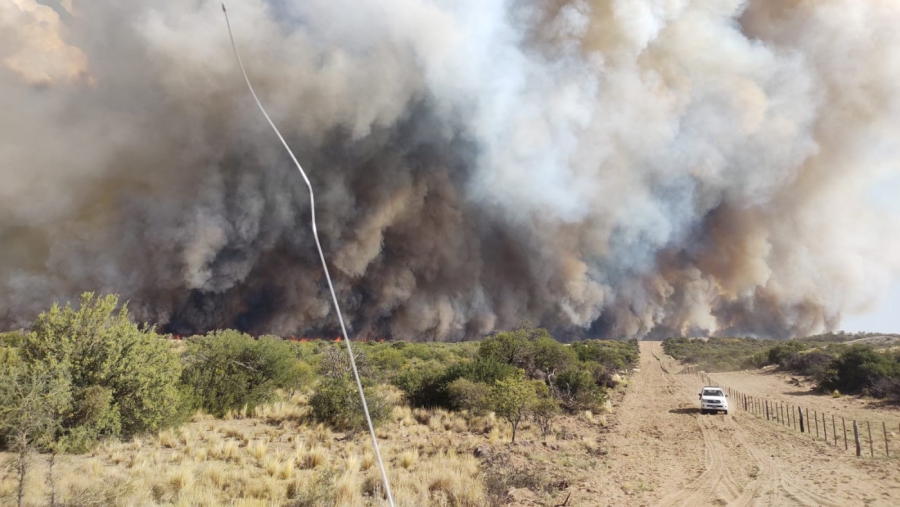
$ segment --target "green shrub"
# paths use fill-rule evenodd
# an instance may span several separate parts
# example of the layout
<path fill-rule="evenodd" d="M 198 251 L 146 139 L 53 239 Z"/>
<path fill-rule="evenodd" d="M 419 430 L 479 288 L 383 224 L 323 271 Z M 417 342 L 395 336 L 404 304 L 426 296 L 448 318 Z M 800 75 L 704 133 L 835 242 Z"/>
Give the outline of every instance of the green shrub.
<path fill-rule="evenodd" d="M 21 347 L 24 342 L 27 335 L 24 331 L 11 331 L 9 332 L 0 332 L 0 347 L 6 347 L 17 348 Z"/>
<path fill-rule="evenodd" d="M 528 371 L 534 368 L 534 350 L 533 339 L 540 337 L 549 337 L 549 333 L 543 329 L 536 330 L 525 324 L 514 330 L 499 332 L 486 338 L 482 341 L 478 350 L 478 357 L 498 363 L 504 363 Z"/>
<path fill-rule="evenodd" d="M 21 360 L 29 368 L 43 371 L 47 375 L 70 386 L 70 402 L 57 438 L 69 442 L 72 447 L 83 448 L 92 441 L 105 436 L 126 437 L 139 433 L 155 431 L 179 423 L 185 416 L 183 396 L 178 387 L 182 365 L 170 342 L 156 334 L 153 328 L 139 327 L 130 321 L 126 306 L 117 311 L 118 299 L 115 295 L 98 298 L 88 293 L 82 296 L 79 310 L 55 305 L 36 319 L 32 331 L 24 338 L 20 352 Z"/>
<path fill-rule="evenodd" d="M 554 381 L 554 388 L 563 405 L 569 410 L 573 411 L 582 410 L 589 410 L 597 408 L 605 401 L 605 392 L 596 384 L 590 370 L 578 367 L 574 367 L 565 370 L 558 375 Z"/>
<path fill-rule="evenodd" d="M 490 407 L 491 385 L 481 382 L 474 382 L 465 378 L 459 378 L 448 384 L 448 393 L 451 407 L 457 410 L 467 410 L 471 413 L 476 414 L 483 414 Z"/>
<path fill-rule="evenodd" d="M 391 378 L 404 368 L 408 362 L 408 358 L 404 357 L 401 351 L 393 347 L 380 345 L 373 347 L 373 350 L 369 351 L 370 362 L 374 370 L 380 374 L 384 378 Z"/>
<path fill-rule="evenodd" d="M 497 415 L 508 420 L 512 426 L 512 436 L 511 441 L 515 442 L 518 427 L 523 418 L 527 415 L 538 399 L 534 384 L 520 373 L 497 381 L 493 384 L 491 398 L 491 405 Z"/>
<path fill-rule="evenodd" d="M 493 385 L 496 381 L 516 374 L 516 368 L 506 363 L 498 362 L 491 358 L 479 358 L 474 361 L 462 362 L 446 367 L 442 367 L 433 363 L 429 363 L 405 370 L 397 375 L 394 379 L 394 384 L 403 392 L 406 399 L 412 406 L 421 407 L 433 407 L 452 408 L 452 402 L 449 389 L 450 384 L 459 378 L 464 378 L 472 382 Z"/>
<path fill-rule="evenodd" d="M 549 388 L 545 383 L 538 381 L 532 381 L 532 385 L 537 396 L 530 408 L 531 415 L 545 437 L 551 432 L 552 424 L 553 419 L 559 414 L 560 410 L 559 404 L 553 397 Z"/>
<path fill-rule="evenodd" d="M 548 335 L 542 335 L 535 338 L 533 342 L 533 362 L 534 367 L 546 375 L 551 376 L 577 363 L 578 358 L 572 347 L 566 346 L 560 343 Z"/>
<path fill-rule="evenodd" d="M 585 362 L 593 362 L 601 364 L 610 370 L 623 370 L 635 367 L 639 360 L 639 351 L 637 341 L 631 340 L 626 342 L 607 340 L 590 340 L 588 341 L 576 342 L 572 344 L 572 348 L 580 361 Z"/>
<path fill-rule="evenodd" d="M 778 365 L 780 366 L 784 363 L 795 356 L 800 352 L 809 348 L 809 345 L 798 341 L 788 341 L 788 342 L 772 347 L 768 352 L 767 364 Z"/>
<path fill-rule="evenodd" d="M 895 356 L 877 351 L 870 346 L 862 345 L 854 345 L 849 348 L 830 364 L 824 375 L 821 387 L 831 390 L 836 389 L 843 393 L 858 393 L 866 390 L 870 390 L 878 384 L 888 385 L 892 379 L 900 379 L 900 363 Z"/>
<path fill-rule="evenodd" d="M 826 353 L 814 351 L 814 352 L 796 354 L 782 361 L 782 368 L 797 374 L 816 378 L 821 381 L 825 372 L 836 356 Z"/>
<path fill-rule="evenodd" d="M 339 430 L 361 430 L 367 427 L 364 413 L 357 385 L 352 377 L 345 376 L 336 378 L 325 378 L 316 388 L 309 401 L 312 415 L 317 421 L 325 423 Z M 384 396 L 369 386 L 364 386 L 364 391 L 368 408 L 373 425 L 377 426 L 387 420 L 391 409 Z"/>
<path fill-rule="evenodd" d="M 393 380 L 394 385 L 402 391 L 407 402 L 411 405 L 417 407 L 450 407 L 450 400 L 448 388 L 449 384 L 462 376 L 459 370 L 440 366 L 435 363 L 431 363 L 401 371 Z"/>
<path fill-rule="evenodd" d="M 245 406 L 251 409 L 257 405 L 272 401 L 278 388 L 296 388 L 309 373 L 309 369 L 303 367 L 292 352 L 292 347 L 288 342 L 275 338 L 262 338 L 258 340 L 237 331 L 225 330 L 186 339 L 185 366 L 182 378 L 184 383 L 192 392 L 194 406 L 202 408 L 211 414 L 221 416 L 230 410 L 238 410 Z"/>

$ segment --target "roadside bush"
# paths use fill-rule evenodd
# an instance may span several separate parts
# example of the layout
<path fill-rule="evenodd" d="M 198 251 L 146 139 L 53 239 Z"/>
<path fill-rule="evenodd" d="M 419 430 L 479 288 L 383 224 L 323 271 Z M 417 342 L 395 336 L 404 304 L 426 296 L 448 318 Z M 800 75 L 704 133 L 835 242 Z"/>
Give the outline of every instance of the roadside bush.
<path fill-rule="evenodd" d="M 565 370 L 558 375 L 554 382 L 555 391 L 560 399 L 563 406 L 570 411 L 587 410 L 597 409 L 605 400 L 605 392 L 596 384 L 590 371 L 582 368 L 574 367 Z"/>
<path fill-rule="evenodd" d="M 350 375 L 336 378 L 325 378 L 316 388 L 309 401 L 312 415 L 317 421 L 325 423 L 339 430 L 359 431 L 367 427 L 364 413 L 357 386 L 354 379 Z M 372 422 L 376 427 L 386 421 L 390 413 L 391 408 L 383 395 L 369 386 L 364 386 L 364 391 L 370 415 Z"/>
<path fill-rule="evenodd" d="M 896 401 L 900 401 L 900 378 L 895 377 L 895 378 L 878 378 L 869 389 L 869 393 L 874 397 L 879 398 L 887 398 Z"/>
<path fill-rule="evenodd" d="M 277 389 L 296 387 L 308 373 L 295 358 L 288 343 L 276 338 L 262 338 L 258 340 L 237 331 L 225 330 L 186 339 L 185 368 L 182 377 L 184 384 L 192 391 L 192 404 L 216 416 L 221 416 L 230 410 L 238 410 L 245 406 L 251 409 L 274 398 Z"/>
<path fill-rule="evenodd" d="M 830 364 L 824 375 L 821 387 L 831 390 L 836 389 L 843 393 L 858 393 L 864 391 L 870 391 L 878 384 L 886 385 L 886 381 L 900 378 L 900 363 L 894 355 L 879 352 L 869 346 L 861 345 L 855 345 L 850 347 Z"/>
<path fill-rule="evenodd" d="M 637 341 L 631 340 L 626 342 L 609 340 L 590 340 L 581 342 L 575 342 L 571 346 L 580 361 L 587 362 L 593 362 L 601 364 L 608 370 L 621 370 L 634 368 L 639 360 L 639 351 Z"/>
<path fill-rule="evenodd" d="M 577 363 L 578 359 L 576 353 L 571 347 L 563 345 L 548 335 L 539 335 L 533 342 L 533 365 L 538 370 L 547 378 L 552 379 L 559 372 Z"/>
<path fill-rule="evenodd" d="M 602 364 L 593 362 L 584 363 L 584 368 L 589 371 L 595 384 L 598 386 L 606 388 L 614 388 L 619 384 L 614 378 L 614 373 Z"/>
<path fill-rule="evenodd" d="M 767 364 L 783 366 L 783 363 L 797 355 L 800 352 L 809 348 L 809 345 L 796 341 L 790 341 L 770 348 L 767 355 Z"/>
<path fill-rule="evenodd" d="M 663 348 L 666 354 L 688 363 L 697 364 L 701 369 L 712 372 L 717 371 L 727 371 L 748 368 L 759 368 L 771 364 L 782 365 L 795 355 L 814 347 L 831 355 L 836 356 L 847 347 L 842 342 L 853 339 L 870 336 L 864 333 L 854 335 L 841 333 L 830 333 L 785 341 L 751 338 L 725 338 L 711 337 L 707 339 L 695 338 L 669 338 L 663 341 Z"/>
<path fill-rule="evenodd" d="M 818 380 L 822 380 L 825 371 L 834 359 L 831 354 L 820 352 L 811 352 L 805 353 L 795 354 L 782 361 L 782 368 L 797 374 L 816 378 Z"/>
<path fill-rule="evenodd" d="M 182 372 L 182 365 L 170 342 L 157 334 L 153 328 L 139 327 L 130 321 L 126 306 L 117 311 L 118 297 L 111 295 L 96 299 L 92 293 L 82 295 L 79 309 L 55 305 L 36 319 L 32 332 L 25 336 L 20 351 L 21 362 L 29 369 L 41 371 L 54 385 L 67 384 L 70 402 L 61 415 L 63 421 L 56 436 L 71 450 L 83 450 L 93 441 L 103 437 L 127 437 L 139 433 L 156 431 L 179 423 L 187 416 L 182 394 L 178 387 L 178 380 Z"/>

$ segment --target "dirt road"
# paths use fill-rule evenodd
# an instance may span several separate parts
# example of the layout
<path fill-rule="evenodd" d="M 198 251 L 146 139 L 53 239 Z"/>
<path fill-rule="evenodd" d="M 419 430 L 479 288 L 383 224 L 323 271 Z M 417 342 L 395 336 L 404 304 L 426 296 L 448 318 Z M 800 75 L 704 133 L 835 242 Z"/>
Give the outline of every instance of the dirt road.
<path fill-rule="evenodd" d="M 623 401 L 617 409 L 617 422 L 607 438 L 606 462 L 578 496 L 582 499 L 593 498 L 592 505 L 650 505 L 673 506 L 720 505 L 726 506 L 787 505 L 819 506 L 900 505 L 900 459 L 858 459 L 847 453 L 736 409 L 725 415 L 699 415 L 697 398 L 700 382 L 696 375 L 679 375 L 680 366 L 663 354 L 660 342 L 642 342 L 641 347 L 641 369 L 634 376 Z"/>

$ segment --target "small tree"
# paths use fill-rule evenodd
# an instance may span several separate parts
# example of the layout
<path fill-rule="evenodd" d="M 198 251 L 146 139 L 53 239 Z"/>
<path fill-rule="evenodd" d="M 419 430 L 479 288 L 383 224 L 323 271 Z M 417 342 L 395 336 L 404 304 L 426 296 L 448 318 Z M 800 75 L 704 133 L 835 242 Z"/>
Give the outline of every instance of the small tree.
<path fill-rule="evenodd" d="M 8 449 L 14 453 L 12 463 L 17 481 L 17 505 L 21 506 L 23 501 L 25 480 L 30 468 L 30 457 L 35 450 L 55 450 L 54 442 L 57 432 L 61 429 L 62 417 L 70 402 L 70 390 L 66 379 L 55 376 L 38 368 L 29 368 L 24 365 L 5 369 L 0 376 L 0 432 L 5 438 Z"/>
<path fill-rule="evenodd" d="M 536 394 L 536 398 L 530 408 L 531 415 L 541 430 L 542 436 L 546 437 L 550 432 L 553 419 L 559 414 L 560 410 L 559 404 L 553 397 L 548 386 L 542 381 L 531 381 Z"/>
<path fill-rule="evenodd" d="M 488 384 L 480 382 L 474 382 L 465 378 L 458 378 L 449 384 L 448 389 L 451 406 L 458 410 L 467 410 L 473 414 L 481 414 L 490 406 L 491 392 L 491 388 Z"/>
<path fill-rule="evenodd" d="M 56 436 L 68 450 L 83 449 L 92 441 L 105 436 L 116 437 L 157 430 L 179 423 L 183 414 L 182 396 L 177 384 L 181 373 L 181 361 L 169 342 L 149 327 L 140 327 L 130 321 L 127 306 L 118 307 L 118 297 L 113 295 L 96 298 L 90 292 L 82 296 L 79 308 L 54 306 L 36 319 L 32 331 L 24 339 L 18 356 L 29 371 L 41 371 L 53 386 L 67 385 L 69 403 L 62 426 Z"/>
<path fill-rule="evenodd" d="M 525 378 L 523 372 L 519 372 L 519 374 L 496 381 L 492 390 L 492 404 L 495 412 L 510 422 L 512 426 L 512 442 L 515 442 L 518 426 L 537 400 L 533 383 Z"/>
<path fill-rule="evenodd" d="M 533 340 L 539 336 L 549 336 L 548 332 L 543 329 L 536 330 L 527 322 L 523 322 L 519 327 L 511 331 L 499 332 L 483 340 L 479 346 L 478 357 L 490 359 L 512 365 L 530 372 L 534 367 L 534 351 Z"/>
<path fill-rule="evenodd" d="M 193 393 L 195 405 L 216 416 L 222 416 L 229 410 L 236 410 L 246 406 L 251 409 L 258 405 L 272 400 L 278 388 L 290 387 L 299 382 L 304 373 L 288 342 L 273 338 L 254 339 L 248 335 L 232 330 L 225 330 L 187 339 L 186 364 L 182 378 L 185 385 L 190 387 Z"/>
<path fill-rule="evenodd" d="M 577 363 L 577 356 L 570 346 L 568 347 L 558 342 L 547 334 L 538 336 L 534 341 L 533 345 L 534 357 L 534 366 L 544 374 L 548 385 L 552 383 L 558 373 L 570 366 Z"/>
<path fill-rule="evenodd" d="M 336 429 L 343 430 L 358 431 L 364 429 L 367 425 L 357 385 L 352 377 L 346 375 L 341 377 L 327 377 L 319 384 L 310 398 L 309 403 L 313 417 L 317 420 L 330 425 Z M 370 387 L 364 385 L 364 391 L 369 412 L 373 425 L 377 426 L 387 420 L 391 410 L 390 404 L 383 395 Z"/>

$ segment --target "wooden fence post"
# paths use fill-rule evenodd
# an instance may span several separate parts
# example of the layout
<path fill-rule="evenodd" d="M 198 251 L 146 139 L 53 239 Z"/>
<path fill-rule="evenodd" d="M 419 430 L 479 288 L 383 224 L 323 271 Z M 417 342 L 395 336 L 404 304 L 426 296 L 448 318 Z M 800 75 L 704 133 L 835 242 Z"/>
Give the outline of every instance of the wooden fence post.
<path fill-rule="evenodd" d="M 823 412 L 823 423 L 824 439 L 826 444 L 828 443 L 827 430 L 827 422 L 825 414 Z"/>
<path fill-rule="evenodd" d="M 802 407 L 798 407 L 799 416 L 800 424 L 800 431 L 801 433 L 805 433 L 805 426 Z"/>
<path fill-rule="evenodd" d="M 836 433 L 836 420 L 834 414 L 832 417 L 833 427 L 834 441 L 834 445 L 837 446 L 838 444 L 838 437 Z"/>
<path fill-rule="evenodd" d="M 870 423 L 867 420 L 868 436 L 869 436 L 870 452 L 871 457 L 874 457 L 874 453 L 873 444 L 872 440 Z"/>
<path fill-rule="evenodd" d="M 769 408 L 769 404 L 768 400 L 765 400 L 765 411 L 767 420 L 770 420 Z"/>
<path fill-rule="evenodd" d="M 791 412 L 791 419 L 793 424 L 793 428 L 796 429 L 797 427 L 796 422 L 796 418 L 794 408 L 791 404 L 790 414 Z"/>
<path fill-rule="evenodd" d="M 816 438 L 819 438 L 819 429 L 817 413 L 814 409 L 814 415 L 816 430 Z"/>
<path fill-rule="evenodd" d="M 858 426 L 856 420 L 853 420 L 853 425 L 854 437 L 856 448 L 856 456 L 859 457 L 861 456 L 861 446 L 859 438 Z"/>
<path fill-rule="evenodd" d="M 842 415 L 842 423 L 843 433 L 845 445 L 845 450 L 848 450 L 848 444 L 847 433 L 845 419 Z"/>
<path fill-rule="evenodd" d="M 807 425 L 807 433 L 811 433 L 811 428 L 808 423 L 809 423 L 809 418 L 808 407 L 805 411 L 805 417 Z"/>
<path fill-rule="evenodd" d="M 886 429 L 886 424 L 883 420 L 883 431 L 885 443 L 886 457 L 890 457 L 889 450 L 888 438 L 887 434 Z"/>

